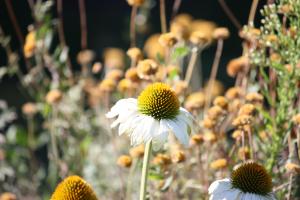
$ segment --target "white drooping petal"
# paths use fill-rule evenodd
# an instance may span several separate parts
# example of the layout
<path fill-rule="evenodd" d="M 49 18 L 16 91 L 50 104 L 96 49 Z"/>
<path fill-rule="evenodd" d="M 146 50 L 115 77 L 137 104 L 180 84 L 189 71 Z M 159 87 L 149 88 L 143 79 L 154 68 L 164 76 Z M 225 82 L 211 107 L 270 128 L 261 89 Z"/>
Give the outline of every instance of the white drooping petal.
<path fill-rule="evenodd" d="M 209 187 L 208 190 L 209 194 L 223 193 L 221 192 L 228 190 L 232 188 L 232 185 L 230 179 L 226 178 L 225 179 L 217 180 L 212 183 Z"/>
<path fill-rule="evenodd" d="M 241 200 L 242 191 L 241 191 L 237 189 L 230 189 L 228 190 L 227 190 L 221 193 L 214 194 L 214 193 L 210 196 L 209 200 Z"/>
<path fill-rule="evenodd" d="M 185 146 L 188 146 L 189 144 L 189 139 L 186 126 L 183 122 L 176 120 L 166 120 L 167 124 L 169 128 L 174 134 L 179 141 L 181 143 Z"/>
<path fill-rule="evenodd" d="M 273 194 L 269 193 L 271 194 L 265 196 L 251 193 L 243 193 L 241 197 L 241 200 L 276 200 L 276 199 Z"/>
<path fill-rule="evenodd" d="M 121 135 L 125 133 L 126 133 L 130 132 L 128 131 L 131 130 L 134 125 L 132 122 L 136 117 L 137 119 L 138 113 L 134 112 L 135 113 L 132 113 L 124 123 L 120 123 L 119 129 L 118 133 L 119 131 L 119 135 Z"/>
<path fill-rule="evenodd" d="M 126 99 L 122 99 L 117 102 L 106 115 L 107 118 L 113 118 L 119 115 L 122 111 L 127 110 L 137 109 L 137 100 L 133 98 L 130 98 Z"/>

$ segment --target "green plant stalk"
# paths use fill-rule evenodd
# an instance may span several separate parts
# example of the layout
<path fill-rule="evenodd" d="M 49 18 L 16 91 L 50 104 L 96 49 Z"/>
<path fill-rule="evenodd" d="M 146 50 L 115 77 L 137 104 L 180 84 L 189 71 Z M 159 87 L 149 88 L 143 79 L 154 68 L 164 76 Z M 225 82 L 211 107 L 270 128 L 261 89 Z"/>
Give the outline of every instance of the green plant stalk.
<path fill-rule="evenodd" d="M 151 153 L 152 146 L 152 142 L 151 140 L 146 143 L 144 157 L 143 161 L 142 174 L 141 178 L 140 195 L 140 200 L 145 200 L 146 198 L 146 190 L 148 174 L 149 164 L 150 157 Z"/>

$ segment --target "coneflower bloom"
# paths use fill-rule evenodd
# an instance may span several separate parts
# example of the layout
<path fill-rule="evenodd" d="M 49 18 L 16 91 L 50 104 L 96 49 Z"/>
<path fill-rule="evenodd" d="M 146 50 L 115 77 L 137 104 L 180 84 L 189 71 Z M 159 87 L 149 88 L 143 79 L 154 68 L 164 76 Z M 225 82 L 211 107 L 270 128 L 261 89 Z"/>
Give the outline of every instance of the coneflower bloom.
<path fill-rule="evenodd" d="M 150 85 L 139 95 L 138 99 L 131 98 L 119 100 L 106 115 L 109 118 L 117 118 L 111 125 L 112 128 L 119 125 L 119 135 L 126 134 L 131 138 L 131 144 L 136 145 L 152 141 L 157 148 L 167 141 L 169 133 L 174 133 L 179 142 L 186 146 L 189 144 L 189 135 L 191 131 L 192 121 L 192 116 L 188 111 L 181 107 L 178 99 L 174 91 L 167 85 L 163 83 L 155 83 Z"/>
<path fill-rule="evenodd" d="M 70 176 L 66 178 L 56 187 L 55 191 L 51 197 L 50 200 L 97 200 L 97 198 L 93 190 L 89 184 L 80 177 L 78 176 Z"/>
<path fill-rule="evenodd" d="M 272 193 L 272 183 L 270 175 L 267 172 L 264 167 L 254 162 L 249 162 L 242 164 L 235 169 L 232 173 L 231 178 L 227 178 L 220 180 L 214 181 L 210 186 L 208 190 L 210 196 L 209 200 L 276 200 L 275 196 Z"/>

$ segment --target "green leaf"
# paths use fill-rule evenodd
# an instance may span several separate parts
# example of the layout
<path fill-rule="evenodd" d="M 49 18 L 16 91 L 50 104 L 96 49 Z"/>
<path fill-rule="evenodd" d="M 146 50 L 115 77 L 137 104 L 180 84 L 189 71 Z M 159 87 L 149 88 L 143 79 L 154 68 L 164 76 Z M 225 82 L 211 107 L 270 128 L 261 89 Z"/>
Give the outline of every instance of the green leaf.
<path fill-rule="evenodd" d="M 175 61 L 185 56 L 189 53 L 189 48 L 186 46 L 179 46 L 181 47 L 176 47 L 173 51 L 171 55 L 171 59 L 174 61 Z"/>

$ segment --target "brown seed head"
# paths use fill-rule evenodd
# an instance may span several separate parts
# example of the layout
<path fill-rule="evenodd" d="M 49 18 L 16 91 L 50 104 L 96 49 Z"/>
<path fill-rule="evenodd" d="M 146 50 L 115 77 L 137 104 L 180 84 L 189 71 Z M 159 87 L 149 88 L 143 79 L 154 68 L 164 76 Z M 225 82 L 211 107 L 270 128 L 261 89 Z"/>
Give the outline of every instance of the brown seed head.
<path fill-rule="evenodd" d="M 122 167 L 129 168 L 131 166 L 132 162 L 132 158 L 128 155 L 122 155 L 118 158 L 117 163 L 118 165 Z"/>
<path fill-rule="evenodd" d="M 230 77 L 234 77 L 240 72 L 249 64 L 249 60 L 248 57 L 244 56 L 241 56 L 241 57 L 233 59 L 228 63 L 227 68 L 227 73 Z"/>
<path fill-rule="evenodd" d="M 175 150 L 177 151 L 173 152 L 171 158 L 173 163 L 179 163 L 184 162 L 186 158 L 185 153 L 181 150 Z"/>
<path fill-rule="evenodd" d="M 6 193 L 2 193 L 0 196 L 0 200 L 17 200 L 17 198 L 15 194 L 8 192 L 4 192 Z"/>
<path fill-rule="evenodd" d="M 175 34 L 174 34 L 171 32 L 167 33 L 161 34 L 158 40 L 158 41 L 162 46 L 170 48 L 174 46 L 177 42 L 177 38 L 176 38 Z"/>
<path fill-rule="evenodd" d="M 131 6 L 137 6 L 137 7 L 141 6 L 144 2 L 146 0 L 127 0 L 127 3 Z"/>
<path fill-rule="evenodd" d="M 146 53 L 148 57 L 148 58 L 152 59 L 156 59 L 159 54 L 160 56 L 163 57 L 165 56 L 165 49 L 158 41 L 158 40 L 160 36 L 159 34 L 154 34 L 147 39 L 145 43 L 144 50 Z"/>
<path fill-rule="evenodd" d="M 228 38 L 230 36 L 230 32 L 229 32 L 228 28 L 224 27 L 219 27 L 221 28 L 216 28 L 213 33 L 213 38 L 216 39 L 220 39 L 224 40 Z"/>
<path fill-rule="evenodd" d="M 115 90 L 116 86 L 116 82 L 114 80 L 110 79 L 104 79 L 99 85 L 99 90 L 102 92 L 113 92 Z"/>
<path fill-rule="evenodd" d="M 115 81 L 116 82 L 117 82 L 122 78 L 124 74 L 122 70 L 118 69 L 114 69 L 110 71 L 109 71 L 105 78 L 106 79 L 111 79 Z"/>
<path fill-rule="evenodd" d="M 135 47 L 128 49 L 127 54 L 131 59 L 132 60 L 135 62 L 137 62 L 139 60 L 143 59 L 143 54 L 141 50 L 138 48 Z"/>
<path fill-rule="evenodd" d="M 22 110 L 23 114 L 27 115 L 28 116 L 32 116 L 37 113 L 38 109 L 37 111 L 37 107 L 36 104 L 35 104 L 31 102 L 27 102 L 29 103 L 25 103 L 22 107 Z"/>
<path fill-rule="evenodd" d="M 112 68 L 123 69 L 125 66 L 125 54 L 123 50 L 118 48 L 106 48 L 103 55 L 104 59 L 104 63 L 105 67 Z"/>
<path fill-rule="evenodd" d="M 57 89 L 52 89 L 54 90 L 51 90 L 47 93 L 46 98 L 46 102 L 50 104 L 55 104 L 59 102 L 60 102 L 61 98 L 62 100 L 62 95 L 61 91 Z"/>
<path fill-rule="evenodd" d="M 144 152 L 145 146 L 142 144 L 135 147 L 132 147 L 129 151 L 130 156 L 134 158 L 143 158 L 144 154 Z"/>
<path fill-rule="evenodd" d="M 93 61 L 95 57 L 95 53 L 91 50 L 84 50 L 80 51 L 77 55 L 77 61 L 80 65 L 85 66 L 91 63 L 93 62 L 91 61 Z"/>
<path fill-rule="evenodd" d="M 214 161 L 210 163 L 210 168 L 212 168 L 214 170 L 218 170 L 223 169 L 227 167 L 227 160 L 225 158 L 221 158 L 221 159 L 214 160 Z"/>
<path fill-rule="evenodd" d="M 215 98 L 213 102 L 213 105 L 218 106 L 225 110 L 227 109 L 228 105 L 228 100 L 223 96 L 219 96 Z"/>
<path fill-rule="evenodd" d="M 154 158 L 152 162 L 156 165 L 166 166 L 167 165 L 171 164 L 171 160 L 170 156 L 169 156 L 165 154 L 158 153 Z"/>
<path fill-rule="evenodd" d="M 159 69 L 159 67 L 158 63 L 151 59 L 144 59 L 146 60 L 139 61 L 137 68 L 137 72 L 138 76 L 142 79 L 150 80 L 151 78 L 155 76 Z"/>

